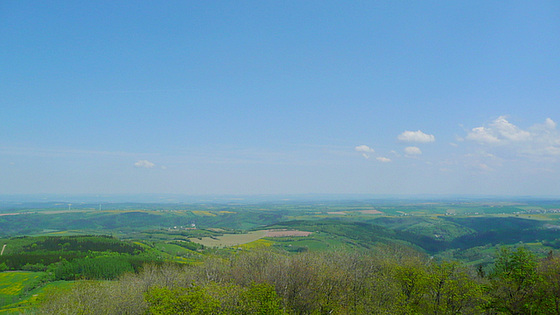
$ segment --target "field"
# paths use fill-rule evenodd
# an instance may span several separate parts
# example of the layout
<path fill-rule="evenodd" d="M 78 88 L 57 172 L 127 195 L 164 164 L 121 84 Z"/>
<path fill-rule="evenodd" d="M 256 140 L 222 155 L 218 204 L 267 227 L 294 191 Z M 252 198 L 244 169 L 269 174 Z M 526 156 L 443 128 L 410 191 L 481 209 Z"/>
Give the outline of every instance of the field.
<path fill-rule="evenodd" d="M 305 231 L 291 230 L 268 230 L 265 236 L 268 237 L 282 237 L 295 236 L 304 237 L 308 236 L 312 234 L 312 232 Z"/>
<path fill-rule="evenodd" d="M 0 314 L 20 314 L 24 313 L 29 310 L 32 313 L 33 308 L 42 300 L 46 298 L 52 292 L 63 290 L 72 286 L 75 282 L 67 281 L 56 281 L 47 283 L 24 294 L 17 297 L 14 302 L 6 305 L 0 306 Z"/>
<path fill-rule="evenodd" d="M 206 247 L 226 247 L 235 246 L 252 242 L 257 240 L 266 236 L 267 231 L 261 230 L 256 231 L 252 231 L 244 234 L 224 234 L 223 236 L 209 237 L 195 238 L 191 238 L 190 241 L 195 242 L 202 245 Z"/>
<path fill-rule="evenodd" d="M 358 248 L 352 241 L 342 237 L 338 237 L 316 231 L 312 236 L 308 236 L 302 237 L 300 236 L 292 237 L 291 236 L 266 238 L 272 243 L 274 247 L 290 252 L 297 252 L 339 250 L 347 250 L 351 248 Z"/>
<path fill-rule="evenodd" d="M 44 275 L 43 273 L 27 272 L 2 272 L 0 275 L 0 299 L 4 299 L 8 297 L 17 296 L 23 293 L 24 289 L 28 286 L 38 281 Z"/>
<path fill-rule="evenodd" d="M 38 293 L 33 292 L 32 290 L 39 286 L 46 273 L 40 272 L 6 271 L 8 272 L 0 272 L 0 311 L 17 307 L 24 307 L 28 302 L 22 302 L 33 298 L 33 295 Z"/>

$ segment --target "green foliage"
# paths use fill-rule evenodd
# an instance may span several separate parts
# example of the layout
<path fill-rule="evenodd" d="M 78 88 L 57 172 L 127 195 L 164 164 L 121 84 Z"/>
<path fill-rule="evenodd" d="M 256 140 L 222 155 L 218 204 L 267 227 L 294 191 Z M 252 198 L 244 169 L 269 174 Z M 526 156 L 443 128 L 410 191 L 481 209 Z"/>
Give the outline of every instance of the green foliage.
<path fill-rule="evenodd" d="M 192 286 L 187 288 L 177 288 L 155 287 L 151 288 L 146 294 L 146 301 L 148 305 L 148 314 L 161 315 L 200 314 L 212 314 L 219 306 L 219 301 L 208 294 L 203 288 L 196 286 Z"/>
<path fill-rule="evenodd" d="M 535 255 L 522 246 L 514 250 L 503 246 L 498 254 L 494 267 L 493 278 L 505 280 L 520 288 L 526 287 L 534 285 L 536 278 L 537 270 L 536 270 L 538 263 Z"/>
<path fill-rule="evenodd" d="M 47 270 L 47 266 L 41 263 L 31 264 L 28 263 L 21 267 L 22 270 L 31 271 L 45 271 Z"/>
<path fill-rule="evenodd" d="M 540 276 L 537 271 L 538 262 L 534 254 L 523 247 L 519 247 L 515 251 L 504 247 L 500 251 L 496 260 L 492 274 L 489 295 L 491 299 L 491 307 L 499 311 L 511 314 L 536 314 L 539 310 L 538 300 L 535 296 L 537 285 L 540 281 Z"/>
<path fill-rule="evenodd" d="M 174 288 L 155 286 L 150 288 L 145 294 L 145 299 L 148 306 L 148 313 L 160 315 L 171 314 L 232 314 L 247 315 L 258 314 L 267 315 L 282 314 L 281 305 L 281 300 L 277 295 L 273 286 L 265 283 L 257 284 L 252 284 L 248 289 L 233 285 L 222 285 L 218 286 L 212 283 L 202 286 L 193 285 L 186 287 L 174 287 Z"/>
<path fill-rule="evenodd" d="M 21 247 L 24 252 L 49 251 L 77 251 L 81 252 L 96 251 L 108 251 L 122 253 L 133 254 L 144 250 L 141 246 L 128 242 L 124 242 L 109 236 L 64 236 L 60 237 L 56 236 L 50 236 L 44 237 L 33 238 L 33 243 Z"/>
<path fill-rule="evenodd" d="M 560 314 L 560 257 L 551 252 L 546 259 L 542 261 L 538 268 L 541 281 L 538 284 L 535 296 L 537 297 L 537 302 L 539 305 L 541 310 L 549 310 L 541 312 L 544 314 Z"/>
<path fill-rule="evenodd" d="M 422 264 L 406 262 L 406 264 L 395 266 L 395 281 L 399 284 L 401 293 L 401 300 L 404 307 L 410 311 L 421 308 L 421 303 L 428 285 L 428 275 L 427 271 Z"/>
<path fill-rule="evenodd" d="M 239 299 L 239 310 L 238 314 L 244 314 L 251 315 L 249 314 L 271 315 L 282 314 L 281 307 L 281 300 L 278 296 L 273 286 L 265 283 L 259 284 L 252 284 L 250 288 L 242 293 Z"/>
<path fill-rule="evenodd" d="M 40 311 L 47 314 L 71 313 L 77 308 L 84 313 L 173 314 L 413 314 L 557 314 L 560 303 L 560 257 L 553 254 L 541 261 L 524 248 L 501 250 L 489 278 L 480 278 L 474 269 L 454 262 L 436 261 L 408 248 L 377 247 L 373 252 L 312 252 L 288 255 L 268 250 L 242 251 L 228 258 L 208 257 L 200 264 L 182 267 L 177 265 L 147 266 L 137 274 L 126 274 L 116 281 L 96 282 L 81 282 L 63 295 L 53 295 Z"/>
<path fill-rule="evenodd" d="M 68 260 L 72 260 L 78 258 L 85 257 L 88 253 L 70 252 L 32 252 L 28 253 L 19 253 L 11 254 L 0 256 L 0 262 L 4 263 L 8 266 L 9 270 L 19 270 L 23 269 L 27 265 L 49 265 L 57 262 L 63 259 Z"/>
<path fill-rule="evenodd" d="M 42 271 L 46 270 L 47 266 L 63 260 L 72 261 L 76 259 L 81 259 L 99 252 L 110 253 L 123 253 L 133 255 L 139 255 L 145 252 L 144 248 L 136 244 L 121 241 L 109 236 L 43 236 L 41 237 L 20 237 L 7 240 L 7 246 L 8 250 L 0 258 L 0 264 L 5 264 L 9 270 L 19 270 Z"/>
<path fill-rule="evenodd" d="M 426 309 L 435 314 L 453 314 L 468 313 L 470 314 L 481 313 L 486 303 L 481 284 L 476 277 L 469 273 L 469 270 L 452 262 L 442 262 L 440 263 L 432 263 L 429 267 L 427 281 L 427 302 Z"/>
<path fill-rule="evenodd" d="M 54 279 L 59 280 L 94 279 L 106 279 L 108 280 L 115 279 L 121 275 L 128 272 L 135 272 L 132 266 L 128 261 L 128 255 L 112 255 L 110 256 L 102 256 L 90 258 L 89 257 L 73 260 L 71 262 L 64 260 L 57 264 L 53 269 Z"/>
<path fill-rule="evenodd" d="M 191 251 L 196 251 L 204 248 L 204 246 L 194 242 L 184 240 L 182 241 L 173 241 L 169 243 L 175 245 L 182 247 Z"/>

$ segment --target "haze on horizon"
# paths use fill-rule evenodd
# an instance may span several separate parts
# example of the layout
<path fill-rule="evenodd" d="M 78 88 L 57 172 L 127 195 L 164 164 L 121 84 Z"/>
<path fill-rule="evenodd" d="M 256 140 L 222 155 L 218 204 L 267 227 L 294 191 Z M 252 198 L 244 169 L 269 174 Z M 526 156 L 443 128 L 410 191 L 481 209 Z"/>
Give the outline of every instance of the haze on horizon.
<path fill-rule="evenodd" d="M 214 194 L 245 195 L 270 194 L 451 194 L 560 196 L 560 22 L 558 1 L 479 1 L 449 2 L 246 1 L 226 2 L 172 1 L 163 3 L 122 1 L 64 2 L 4 1 L 0 4 L 0 38 L 4 48 L 0 53 L 0 194 Z"/>

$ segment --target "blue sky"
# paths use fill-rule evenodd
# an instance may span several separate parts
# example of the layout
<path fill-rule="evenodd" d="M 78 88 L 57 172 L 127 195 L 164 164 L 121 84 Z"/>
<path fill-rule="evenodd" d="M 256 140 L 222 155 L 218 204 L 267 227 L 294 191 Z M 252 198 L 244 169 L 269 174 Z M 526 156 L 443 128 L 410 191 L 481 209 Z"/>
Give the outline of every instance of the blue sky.
<path fill-rule="evenodd" d="M 170 1 L 5 1 L 0 4 L 0 194 L 67 193 L 289 194 L 310 193 L 560 195 L 560 22 L 558 1 Z"/>

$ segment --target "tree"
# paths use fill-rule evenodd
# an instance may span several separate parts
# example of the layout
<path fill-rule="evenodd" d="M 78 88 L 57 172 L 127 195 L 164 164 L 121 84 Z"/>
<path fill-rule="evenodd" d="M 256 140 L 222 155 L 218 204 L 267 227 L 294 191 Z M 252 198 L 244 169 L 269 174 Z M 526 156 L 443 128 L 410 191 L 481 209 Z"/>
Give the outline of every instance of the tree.
<path fill-rule="evenodd" d="M 427 289 L 427 310 L 434 314 L 442 314 L 479 313 L 482 311 L 481 306 L 484 305 L 482 285 L 476 281 L 474 276 L 468 273 L 466 269 L 453 262 L 431 263 L 428 270 Z"/>
<path fill-rule="evenodd" d="M 490 304 L 491 308 L 501 312 L 512 314 L 535 314 L 539 312 L 538 299 L 535 298 L 535 290 L 540 280 L 537 271 L 538 262 L 534 254 L 523 247 L 519 247 L 514 251 L 509 248 L 500 248 L 491 276 L 490 274 L 491 282 L 488 293 L 491 299 Z"/>
<path fill-rule="evenodd" d="M 546 259 L 545 259 L 539 264 L 538 271 L 542 281 L 538 284 L 537 296 L 544 314 L 560 314 L 560 257 L 551 252 Z"/>
<path fill-rule="evenodd" d="M 153 287 L 146 293 L 145 298 L 148 305 L 148 314 L 161 315 L 200 314 L 210 314 L 218 308 L 220 304 L 218 300 L 209 295 L 203 288 L 197 286 L 193 286 L 188 288 L 184 288 L 180 287 L 176 288 L 158 287 Z"/>
<path fill-rule="evenodd" d="M 250 288 L 241 294 L 239 301 L 240 314 L 252 314 L 269 315 L 282 314 L 281 307 L 281 300 L 278 296 L 273 286 L 265 283 L 259 284 L 252 284 Z"/>

